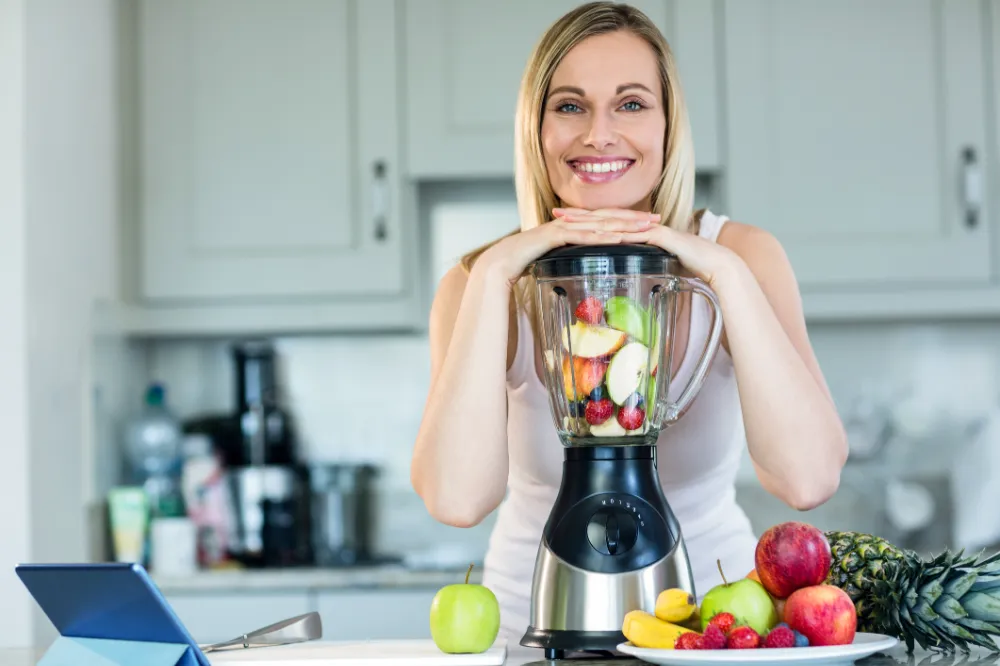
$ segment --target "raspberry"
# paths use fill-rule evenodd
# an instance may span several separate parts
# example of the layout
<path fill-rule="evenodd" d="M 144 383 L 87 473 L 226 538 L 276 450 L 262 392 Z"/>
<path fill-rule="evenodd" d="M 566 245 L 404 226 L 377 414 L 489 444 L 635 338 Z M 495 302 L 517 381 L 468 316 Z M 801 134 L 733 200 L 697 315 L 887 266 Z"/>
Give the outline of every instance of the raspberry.
<path fill-rule="evenodd" d="M 732 629 L 727 638 L 727 649 L 751 649 L 760 647 L 760 636 L 754 629 L 748 626 L 742 626 Z"/>
<path fill-rule="evenodd" d="M 702 643 L 702 637 L 694 632 L 685 632 L 678 637 L 675 642 L 675 649 L 684 650 L 698 650 L 703 648 Z"/>
<path fill-rule="evenodd" d="M 726 637 L 717 624 L 709 624 L 706 628 L 701 638 L 702 649 L 726 649 Z"/>
<path fill-rule="evenodd" d="M 790 648 L 795 647 L 795 636 L 793 631 L 787 626 L 777 626 L 767 634 L 762 647 L 769 648 Z"/>
<path fill-rule="evenodd" d="M 726 612 L 722 612 L 715 615 L 710 619 L 709 624 L 717 626 L 721 630 L 723 635 L 728 635 L 735 623 L 735 617 L 730 613 Z"/>

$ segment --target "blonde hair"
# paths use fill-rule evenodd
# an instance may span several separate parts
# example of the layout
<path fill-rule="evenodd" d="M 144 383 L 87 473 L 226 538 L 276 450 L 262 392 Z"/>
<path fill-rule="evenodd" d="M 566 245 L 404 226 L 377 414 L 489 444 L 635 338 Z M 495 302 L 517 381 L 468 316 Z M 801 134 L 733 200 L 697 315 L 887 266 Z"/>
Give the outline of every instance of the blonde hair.
<path fill-rule="evenodd" d="M 510 235 L 535 228 L 551 219 L 551 212 L 559 203 L 547 176 L 540 135 L 543 107 L 554 71 L 570 50 L 588 37 L 626 30 L 644 39 L 652 48 L 657 59 L 666 113 L 666 128 L 663 171 L 652 191 L 651 212 L 660 214 L 662 224 L 684 231 L 691 230 L 694 189 L 694 152 L 687 110 L 674 58 L 669 45 L 656 25 L 641 11 L 627 4 L 601 1 L 586 3 L 568 12 L 549 27 L 538 42 L 527 63 L 520 86 L 515 119 L 515 183 L 520 221 L 520 228 L 465 255 L 460 262 L 467 272 L 483 252 Z"/>

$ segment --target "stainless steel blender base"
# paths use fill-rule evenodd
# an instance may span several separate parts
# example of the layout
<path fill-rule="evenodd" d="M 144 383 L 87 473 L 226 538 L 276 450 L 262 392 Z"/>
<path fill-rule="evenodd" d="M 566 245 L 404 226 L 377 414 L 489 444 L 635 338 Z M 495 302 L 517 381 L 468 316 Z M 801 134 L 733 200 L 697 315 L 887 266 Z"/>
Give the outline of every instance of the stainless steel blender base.
<path fill-rule="evenodd" d="M 681 588 L 695 595 L 693 576 L 681 529 L 663 493 L 656 471 L 654 446 L 566 448 L 562 484 L 541 537 L 533 573 L 529 626 L 519 644 L 546 649 L 547 658 L 556 658 L 564 652 L 611 652 L 626 640 L 621 630 L 625 614 L 636 609 L 654 613 L 657 596 L 666 588 Z"/>
<path fill-rule="evenodd" d="M 647 567 L 623 573 L 599 573 L 585 570 L 567 563 L 552 552 L 543 541 L 539 548 L 533 577 L 529 627 L 521 641 L 521 645 L 557 650 L 591 650 L 610 651 L 626 639 L 622 633 L 623 618 L 629 611 L 638 609 L 653 613 L 657 596 L 665 588 L 680 588 L 695 594 L 693 578 L 684 542 L 681 538 L 669 554 Z"/>

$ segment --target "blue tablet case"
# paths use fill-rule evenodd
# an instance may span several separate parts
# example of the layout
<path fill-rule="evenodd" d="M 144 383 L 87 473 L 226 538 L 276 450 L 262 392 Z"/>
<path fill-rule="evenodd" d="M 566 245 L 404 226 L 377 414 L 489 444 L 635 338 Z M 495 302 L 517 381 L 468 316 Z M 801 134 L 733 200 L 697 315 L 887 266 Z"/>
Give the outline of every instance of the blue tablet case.
<path fill-rule="evenodd" d="M 80 564 L 22 564 L 15 567 L 15 571 L 29 592 L 60 634 L 44 655 L 38 666 L 212 666 L 142 566 L 129 563 L 84 563 Z"/>

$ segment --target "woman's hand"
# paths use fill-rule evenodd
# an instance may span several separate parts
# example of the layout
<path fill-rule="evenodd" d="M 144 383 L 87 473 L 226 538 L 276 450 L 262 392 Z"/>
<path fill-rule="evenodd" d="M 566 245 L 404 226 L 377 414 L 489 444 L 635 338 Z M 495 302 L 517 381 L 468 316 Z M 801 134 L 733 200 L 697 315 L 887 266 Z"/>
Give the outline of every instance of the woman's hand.
<path fill-rule="evenodd" d="M 660 224 L 654 224 L 645 229 L 625 231 L 622 235 L 621 243 L 647 243 L 661 248 L 676 255 L 682 265 L 713 288 L 717 288 L 722 277 L 731 275 L 737 272 L 746 272 L 746 267 L 741 258 L 732 250 L 692 233 L 681 232 Z M 606 209 L 590 211 L 572 208 L 556 208 L 553 213 L 559 218 L 573 225 L 584 224 L 592 224 L 597 221 L 609 221 L 633 219 L 637 214 L 636 210 Z"/>
<path fill-rule="evenodd" d="M 620 211 L 614 216 L 592 215 L 584 219 L 574 220 L 559 217 L 528 231 L 514 234 L 504 239 L 485 251 L 477 264 L 499 271 L 511 285 L 520 277 L 528 264 L 552 249 L 571 244 L 590 245 L 618 244 L 625 242 L 639 242 L 631 239 L 633 234 L 641 234 L 658 225 L 660 216 L 652 213 L 635 211 Z"/>

